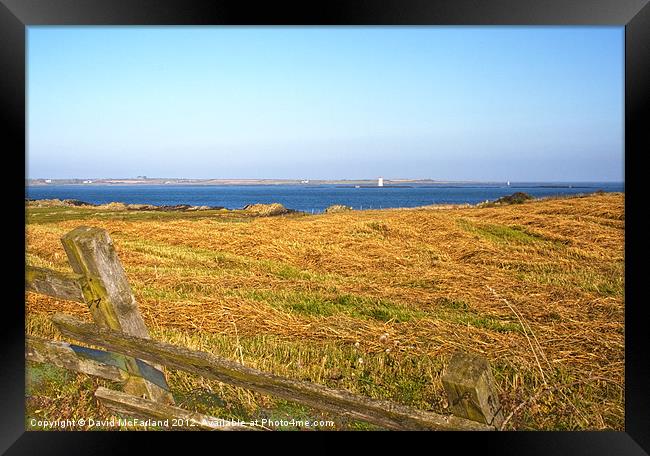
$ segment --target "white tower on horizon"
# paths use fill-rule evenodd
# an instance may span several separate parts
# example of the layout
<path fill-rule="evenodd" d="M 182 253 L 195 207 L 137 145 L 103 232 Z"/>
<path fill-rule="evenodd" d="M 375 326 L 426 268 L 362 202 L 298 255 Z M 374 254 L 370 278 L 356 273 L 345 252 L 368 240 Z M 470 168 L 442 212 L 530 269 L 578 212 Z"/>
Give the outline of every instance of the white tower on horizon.
<path fill-rule="evenodd" d="M 378 180 L 378 187 L 382 187 L 384 186 L 383 177 L 379 177 Z"/>

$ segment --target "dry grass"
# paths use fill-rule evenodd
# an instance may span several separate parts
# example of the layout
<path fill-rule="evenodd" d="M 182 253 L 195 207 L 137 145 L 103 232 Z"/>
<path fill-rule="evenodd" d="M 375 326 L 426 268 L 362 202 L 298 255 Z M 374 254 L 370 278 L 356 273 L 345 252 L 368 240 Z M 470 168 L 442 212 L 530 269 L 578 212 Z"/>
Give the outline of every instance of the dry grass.
<path fill-rule="evenodd" d="M 182 212 L 162 219 L 108 217 L 70 213 L 70 219 L 58 212 L 52 223 L 44 216 L 26 226 L 29 263 L 61 270 L 69 269 L 58 237 L 81 224 L 106 228 L 112 236 L 147 323 L 157 338 L 215 352 L 273 372 L 323 383 L 444 413 L 444 396 L 439 374 L 453 350 L 462 349 L 484 354 L 493 364 L 506 414 L 512 413 L 506 429 L 624 429 L 624 194 L 606 194 L 530 202 L 509 206 L 478 208 L 349 211 L 310 216 L 252 217 L 232 220 L 215 212 L 197 218 Z M 249 416 L 263 410 L 277 410 L 281 403 L 238 389 L 232 389 L 174 372 L 170 380 L 179 397 L 195 390 L 218 392 L 231 407 L 211 408 L 194 401 L 192 407 L 215 413 L 229 410 Z M 28 332 L 47 333 L 44 316 L 58 311 L 87 316 L 81 305 L 27 294 Z"/>

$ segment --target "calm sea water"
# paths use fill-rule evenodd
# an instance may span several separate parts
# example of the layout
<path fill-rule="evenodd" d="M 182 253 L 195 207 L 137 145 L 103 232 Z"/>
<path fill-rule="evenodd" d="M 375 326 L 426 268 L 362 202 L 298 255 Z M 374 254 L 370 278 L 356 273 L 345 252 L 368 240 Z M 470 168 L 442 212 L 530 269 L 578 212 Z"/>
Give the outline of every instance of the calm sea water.
<path fill-rule="evenodd" d="M 97 204 L 116 202 L 132 204 L 175 205 L 180 204 L 218 206 L 234 209 L 253 203 L 280 203 L 288 208 L 310 212 L 320 212 L 332 204 L 342 204 L 358 209 L 370 209 L 404 207 L 413 207 L 432 204 L 467 203 L 473 204 L 494 199 L 520 191 L 539 197 L 588 193 L 600 190 L 608 192 L 624 192 L 624 183 L 577 183 L 513 183 L 509 186 L 502 184 L 472 184 L 420 185 L 385 187 L 364 187 L 358 188 L 348 185 L 295 185 L 221 186 L 157 185 L 57 185 L 26 187 L 26 197 L 33 199 L 74 199 Z"/>

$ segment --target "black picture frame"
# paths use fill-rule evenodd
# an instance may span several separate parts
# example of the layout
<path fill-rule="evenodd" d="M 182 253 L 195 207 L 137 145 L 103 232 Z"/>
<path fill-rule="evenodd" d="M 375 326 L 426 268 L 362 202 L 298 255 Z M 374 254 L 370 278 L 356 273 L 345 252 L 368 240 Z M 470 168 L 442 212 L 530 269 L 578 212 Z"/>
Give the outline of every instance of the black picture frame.
<path fill-rule="evenodd" d="M 640 192 L 644 169 L 639 165 L 643 153 L 648 151 L 648 128 L 642 120 L 650 118 L 650 7 L 647 0 L 452 0 L 322 1 L 287 4 L 272 2 L 251 4 L 243 1 L 192 0 L 0 0 L 0 108 L 3 156 L 6 162 L 13 158 L 15 168 L 4 171 L 2 178 L 13 193 L 4 202 L 13 209 L 4 222 L 12 229 L 4 240 L 4 251 L 13 253 L 6 259 L 6 268 L 0 352 L 0 452 L 11 454 L 92 454 L 115 446 L 117 452 L 126 445 L 125 433 L 97 432 L 26 432 L 24 396 L 24 294 L 20 284 L 22 271 L 17 266 L 19 259 L 24 262 L 24 217 L 25 137 L 25 48 L 26 26 L 35 25 L 383 25 L 625 25 L 625 96 L 626 274 L 625 338 L 626 354 L 625 399 L 625 432 L 510 432 L 464 435 L 453 433 L 426 434 L 426 438 L 434 434 L 436 449 L 443 440 L 461 450 L 470 443 L 485 445 L 501 454 L 643 455 L 650 451 L 650 364 L 646 323 L 642 316 L 644 302 L 639 301 L 642 269 L 629 267 L 643 256 L 635 241 L 643 228 L 637 224 L 640 217 Z M 170 433 L 141 433 L 166 441 Z"/>

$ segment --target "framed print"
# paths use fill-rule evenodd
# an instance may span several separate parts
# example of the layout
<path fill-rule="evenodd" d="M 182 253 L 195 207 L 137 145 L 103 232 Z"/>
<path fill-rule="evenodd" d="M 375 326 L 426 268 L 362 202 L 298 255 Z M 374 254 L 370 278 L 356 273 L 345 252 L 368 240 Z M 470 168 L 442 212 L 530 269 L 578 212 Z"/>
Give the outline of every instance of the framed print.
<path fill-rule="evenodd" d="M 24 262 L 24 291 L 16 291 L 20 277 L 7 279 L 3 349 L 1 450 L 11 454 L 119 448 L 124 435 L 206 436 L 208 431 L 260 431 L 251 435 L 360 435 L 381 438 L 418 430 L 417 437 L 500 446 L 505 454 L 647 454 L 650 442 L 647 339 L 638 301 L 641 269 L 629 266 L 642 255 L 637 247 L 640 161 L 647 144 L 650 8 L 645 1 L 515 2 L 334 2 L 297 6 L 199 1 L 128 2 L 123 0 L 4 0 L 0 3 L 4 157 L 15 167 L 4 174 L 11 192 L 6 263 L 9 274 L 21 275 L 14 262 Z"/>

